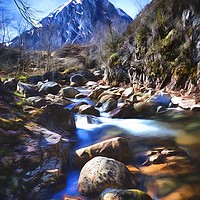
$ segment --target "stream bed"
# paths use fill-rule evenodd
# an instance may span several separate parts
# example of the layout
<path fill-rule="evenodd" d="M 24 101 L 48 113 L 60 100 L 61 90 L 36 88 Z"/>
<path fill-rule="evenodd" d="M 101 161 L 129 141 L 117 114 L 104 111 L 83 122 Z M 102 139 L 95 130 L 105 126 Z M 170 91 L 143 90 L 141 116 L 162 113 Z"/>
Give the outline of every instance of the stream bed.
<path fill-rule="evenodd" d="M 115 137 L 123 137 L 128 139 L 134 157 L 134 166 L 139 168 L 142 173 L 138 189 L 141 189 L 151 195 L 155 200 L 167 200 L 171 199 L 176 200 L 195 200 L 200 199 L 200 132 L 200 117 L 199 113 L 184 112 L 177 110 L 172 110 L 157 118 L 153 119 L 112 119 L 108 118 L 107 114 L 102 114 L 99 118 L 83 115 L 76 115 L 77 137 L 77 141 L 72 148 L 72 152 L 76 150 L 96 143 L 108 139 Z M 68 165 L 67 178 L 65 183 L 65 187 L 53 193 L 49 199 L 54 200 L 64 199 L 64 196 L 79 196 L 78 189 L 78 180 L 80 171 L 72 169 L 72 167 Z M 147 163 L 147 152 L 160 151 L 160 149 L 169 153 L 170 151 L 178 152 L 173 155 L 168 156 L 167 161 L 158 161 L 159 158 L 152 159 L 151 163 Z M 87 199 L 86 197 L 82 199 Z"/>

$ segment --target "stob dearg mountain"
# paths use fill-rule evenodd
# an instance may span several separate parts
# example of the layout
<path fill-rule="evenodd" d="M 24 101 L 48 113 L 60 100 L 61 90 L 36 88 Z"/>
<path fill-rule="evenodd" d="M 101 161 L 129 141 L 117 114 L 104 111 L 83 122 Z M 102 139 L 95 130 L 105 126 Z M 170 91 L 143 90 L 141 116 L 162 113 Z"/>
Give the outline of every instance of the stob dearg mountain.
<path fill-rule="evenodd" d="M 96 41 L 98 37 L 101 37 L 100 34 L 104 34 L 105 30 L 107 30 L 110 25 L 119 33 L 123 33 L 128 25 L 132 22 L 132 18 L 128 16 L 125 12 L 120 9 L 116 9 L 108 0 L 72 0 L 62 5 L 40 21 L 37 27 L 33 27 L 29 30 L 24 32 L 19 36 L 13 39 L 11 46 L 13 47 L 22 46 L 22 42 L 25 49 L 36 50 L 46 50 L 47 47 L 51 46 L 52 49 L 56 49 L 60 47 L 64 44 L 83 44 L 90 43 Z"/>

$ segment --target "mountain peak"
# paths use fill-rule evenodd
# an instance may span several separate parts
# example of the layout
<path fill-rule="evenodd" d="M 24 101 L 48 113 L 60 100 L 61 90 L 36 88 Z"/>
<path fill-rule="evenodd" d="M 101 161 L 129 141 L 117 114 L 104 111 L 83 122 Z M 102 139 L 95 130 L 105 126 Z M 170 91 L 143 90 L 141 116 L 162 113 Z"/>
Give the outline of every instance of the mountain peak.
<path fill-rule="evenodd" d="M 23 42 L 25 43 L 22 45 L 28 49 L 40 49 L 45 50 L 46 46 L 51 44 L 51 49 L 56 49 L 60 47 L 64 44 L 85 44 L 95 40 L 96 34 L 94 33 L 98 33 L 98 28 L 101 28 L 101 30 L 106 30 L 106 27 L 111 24 L 114 29 L 121 33 L 126 30 L 126 27 L 132 22 L 132 18 L 120 9 L 116 9 L 108 0 L 70 0 L 59 7 L 52 12 L 46 17 L 41 20 L 38 27 L 35 27 L 21 34 L 24 39 Z M 12 41 L 12 46 L 18 46 L 20 38 L 18 37 Z"/>

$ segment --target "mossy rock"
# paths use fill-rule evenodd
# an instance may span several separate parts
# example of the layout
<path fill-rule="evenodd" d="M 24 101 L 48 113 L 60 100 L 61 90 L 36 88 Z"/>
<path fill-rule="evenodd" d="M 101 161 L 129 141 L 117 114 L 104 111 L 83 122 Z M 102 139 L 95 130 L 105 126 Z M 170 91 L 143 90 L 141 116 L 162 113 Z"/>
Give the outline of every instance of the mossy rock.
<path fill-rule="evenodd" d="M 109 189 L 104 190 L 101 194 L 99 200 L 152 200 L 152 198 L 147 194 L 140 190 L 132 189 L 124 190 L 108 188 Z"/>

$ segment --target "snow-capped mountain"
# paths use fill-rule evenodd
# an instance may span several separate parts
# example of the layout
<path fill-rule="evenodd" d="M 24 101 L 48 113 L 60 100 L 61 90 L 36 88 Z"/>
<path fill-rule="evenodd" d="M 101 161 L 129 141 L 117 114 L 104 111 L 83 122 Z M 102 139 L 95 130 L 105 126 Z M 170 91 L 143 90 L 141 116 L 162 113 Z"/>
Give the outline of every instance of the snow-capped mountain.
<path fill-rule="evenodd" d="M 70 0 L 55 10 L 46 17 L 42 19 L 39 23 L 37 27 L 34 27 L 29 30 L 22 33 L 20 37 L 16 37 L 12 42 L 12 46 L 17 46 L 21 45 L 28 49 L 40 49 L 46 50 L 50 48 L 55 49 L 60 47 L 64 44 L 84 44 L 94 42 L 101 34 L 107 30 L 109 26 L 112 26 L 118 33 L 122 33 L 126 28 L 132 21 L 132 18 L 128 16 L 125 12 L 120 9 L 116 9 L 108 0 Z"/>

